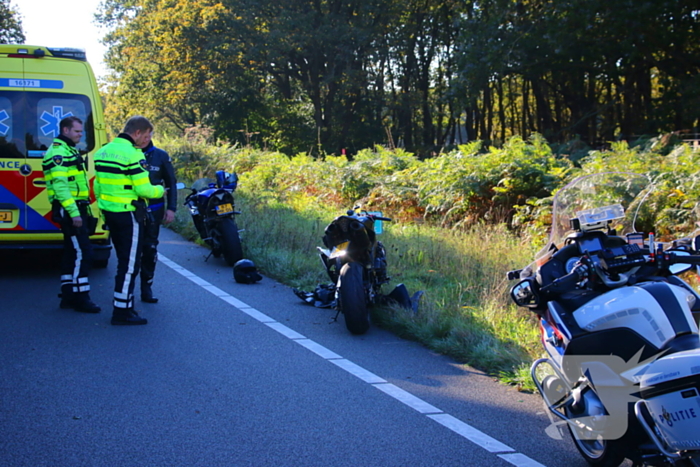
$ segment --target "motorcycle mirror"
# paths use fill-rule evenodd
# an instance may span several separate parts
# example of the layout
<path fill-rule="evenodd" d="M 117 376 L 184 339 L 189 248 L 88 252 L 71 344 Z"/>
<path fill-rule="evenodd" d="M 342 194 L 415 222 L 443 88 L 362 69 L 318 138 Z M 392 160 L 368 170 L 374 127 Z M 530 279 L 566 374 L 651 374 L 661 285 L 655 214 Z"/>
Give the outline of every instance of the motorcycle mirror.
<path fill-rule="evenodd" d="M 185 188 L 185 184 L 181 182 L 177 182 L 179 183 L 176 183 L 176 189 L 181 189 Z"/>
<path fill-rule="evenodd" d="M 512 287 L 510 292 L 512 300 L 519 306 L 533 308 L 539 306 L 539 298 L 532 285 L 532 279 L 528 278 L 519 282 Z"/>

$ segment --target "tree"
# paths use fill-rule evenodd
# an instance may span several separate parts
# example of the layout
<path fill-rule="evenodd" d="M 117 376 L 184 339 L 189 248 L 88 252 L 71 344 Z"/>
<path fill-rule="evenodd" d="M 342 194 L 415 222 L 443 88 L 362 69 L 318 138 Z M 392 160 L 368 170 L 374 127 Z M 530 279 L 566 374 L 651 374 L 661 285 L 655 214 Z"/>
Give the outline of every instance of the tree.
<path fill-rule="evenodd" d="M 21 44 L 25 42 L 26 38 L 23 31 L 21 16 L 13 7 L 10 0 L 0 0 L 0 43 L 14 43 Z"/>
<path fill-rule="evenodd" d="M 213 128 L 217 138 L 247 143 L 243 134 L 258 133 L 263 144 L 292 153 L 334 154 L 346 148 L 352 153 L 379 143 L 401 147 L 425 157 L 449 146 L 477 139 L 498 144 L 516 135 L 539 133 L 552 142 L 578 140 L 595 146 L 635 135 L 697 128 L 700 120 L 700 11 L 691 0 L 372 0 L 104 0 L 100 21 L 109 28 L 107 64 L 114 70 L 106 107 L 110 121 L 122 122 L 127 113 L 144 113 L 180 132 L 191 125 Z"/>

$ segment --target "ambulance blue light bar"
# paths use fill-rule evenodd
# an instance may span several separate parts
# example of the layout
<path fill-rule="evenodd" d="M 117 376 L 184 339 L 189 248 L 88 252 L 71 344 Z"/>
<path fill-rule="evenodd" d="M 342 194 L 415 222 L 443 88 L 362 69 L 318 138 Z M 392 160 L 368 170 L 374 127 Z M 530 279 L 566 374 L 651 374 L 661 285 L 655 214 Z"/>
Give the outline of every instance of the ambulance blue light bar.
<path fill-rule="evenodd" d="M 48 49 L 54 57 L 69 58 L 76 59 L 82 61 L 87 61 L 86 57 L 86 53 L 85 49 L 71 48 L 48 48 Z"/>
<path fill-rule="evenodd" d="M 76 59 L 80 61 L 87 61 L 85 50 L 77 48 L 45 48 L 50 52 L 53 57 Z M 32 51 L 28 48 L 23 47 L 17 49 L 16 53 L 12 53 L 8 54 L 8 57 L 15 58 L 42 58 L 46 56 L 46 51 L 42 48 L 37 48 Z"/>

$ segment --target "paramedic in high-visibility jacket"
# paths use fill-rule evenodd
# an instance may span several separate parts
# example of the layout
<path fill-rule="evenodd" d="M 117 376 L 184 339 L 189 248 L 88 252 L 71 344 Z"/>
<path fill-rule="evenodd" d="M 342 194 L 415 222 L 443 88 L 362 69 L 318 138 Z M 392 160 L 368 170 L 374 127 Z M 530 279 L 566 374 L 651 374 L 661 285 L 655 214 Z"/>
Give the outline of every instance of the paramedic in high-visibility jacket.
<path fill-rule="evenodd" d="M 148 214 L 145 199 L 164 197 L 164 186 L 150 184 L 148 166 L 140 149 L 150 139 L 153 127 L 150 121 L 142 116 L 134 116 L 128 119 L 122 132 L 112 141 L 98 150 L 94 157 L 96 175 L 94 186 L 95 196 L 109 231 L 118 260 L 111 324 L 116 325 L 138 325 L 148 323 L 134 308 L 134 282 L 139 273 L 142 251 L 142 245 L 145 219 Z"/>
<path fill-rule="evenodd" d="M 96 227 L 96 221 L 90 213 L 89 187 L 86 172 L 85 162 L 76 146 L 81 140 L 83 133 L 83 123 L 78 117 L 70 116 L 61 120 L 59 124 L 59 136 L 54 139 L 50 148 L 46 151 L 42 163 L 47 192 L 52 208 L 52 219 L 60 225 L 63 236 L 63 250 L 61 264 L 61 297 L 60 308 L 74 310 L 87 313 L 97 313 L 102 309 L 92 301 L 89 295 L 90 287 L 88 276 L 92 265 L 92 246 L 89 239 L 90 229 Z"/>

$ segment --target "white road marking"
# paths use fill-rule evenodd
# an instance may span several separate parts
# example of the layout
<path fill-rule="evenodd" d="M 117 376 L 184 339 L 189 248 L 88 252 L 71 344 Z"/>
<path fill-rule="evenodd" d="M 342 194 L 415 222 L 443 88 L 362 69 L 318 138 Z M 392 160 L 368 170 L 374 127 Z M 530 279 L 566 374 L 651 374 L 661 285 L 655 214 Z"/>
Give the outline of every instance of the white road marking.
<path fill-rule="evenodd" d="M 220 298 L 221 298 L 225 297 L 230 295 L 229 294 L 215 286 L 211 285 L 207 285 L 202 287 L 214 295 Z"/>
<path fill-rule="evenodd" d="M 508 452 L 515 451 L 510 447 L 489 436 L 477 429 L 465 423 L 451 415 L 444 413 L 439 414 L 430 414 L 428 417 L 466 438 L 483 448 L 493 453 Z"/>
<path fill-rule="evenodd" d="M 442 410 L 439 409 L 408 392 L 391 383 L 387 383 L 385 384 L 374 384 L 374 387 L 382 391 L 408 406 L 421 413 L 426 414 L 431 414 L 442 413 Z"/>
<path fill-rule="evenodd" d="M 237 308 L 240 309 L 244 308 L 248 308 L 248 306 L 244 303 L 234 297 L 233 297 L 229 295 L 224 297 L 219 297 L 221 298 L 225 301 Z"/>
<path fill-rule="evenodd" d="M 265 324 L 271 328 L 275 330 L 286 337 L 293 340 L 301 339 L 305 339 L 305 336 L 278 322 L 266 322 Z"/>
<path fill-rule="evenodd" d="M 342 357 L 329 349 L 309 339 L 299 339 L 294 342 L 296 342 L 310 350 L 325 359 L 341 359 Z"/>
<path fill-rule="evenodd" d="M 330 350 L 248 305 L 182 267 L 159 253 L 159 261 L 227 303 L 293 341 L 298 343 L 307 349 L 378 389 L 402 403 L 449 429 L 482 448 L 492 453 L 509 463 L 518 467 L 547 467 L 522 454 L 515 452 L 512 448 L 491 437 L 453 416 L 448 414 L 417 397 Z"/>
<path fill-rule="evenodd" d="M 342 358 L 340 359 L 328 360 L 343 369 L 349 373 L 370 384 L 382 383 L 386 383 L 387 381 L 356 364 L 346 359 Z"/>
<path fill-rule="evenodd" d="M 539 463 L 524 455 L 519 453 L 512 454 L 500 454 L 497 456 L 517 467 L 545 467 L 543 464 Z"/>
<path fill-rule="evenodd" d="M 255 309 L 245 306 L 247 307 L 237 308 L 242 312 L 259 321 L 266 324 L 277 322 L 274 319 Z"/>

